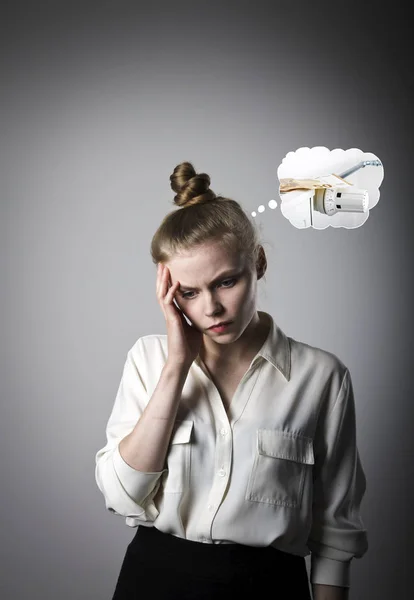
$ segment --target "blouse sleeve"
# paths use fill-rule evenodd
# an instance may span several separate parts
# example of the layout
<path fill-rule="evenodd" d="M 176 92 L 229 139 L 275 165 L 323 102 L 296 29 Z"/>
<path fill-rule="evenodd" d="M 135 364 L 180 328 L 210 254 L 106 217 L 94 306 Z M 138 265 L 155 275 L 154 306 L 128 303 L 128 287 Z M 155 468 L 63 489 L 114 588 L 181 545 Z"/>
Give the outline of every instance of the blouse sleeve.
<path fill-rule="evenodd" d="M 158 490 L 164 471 L 149 473 L 136 470 L 125 462 L 119 451 L 119 442 L 133 430 L 148 402 L 148 394 L 138 367 L 140 359 L 143 355 L 140 351 L 141 338 L 135 346 L 128 352 L 121 380 L 110 416 L 106 428 L 106 445 L 97 452 L 95 459 L 95 477 L 98 487 L 104 496 L 106 508 L 110 511 L 126 518 L 126 524 L 132 527 L 139 525 L 143 521 L 154 521 L 159 513 L 155 506 L 153 499 Z"/>
<path fill-rule="evenodd" d="M 338 395 L 333 394 L 319 417 L 315 439 L 315 460 L 313 480 L 313 491 L 312 525 L 308 540 L 308 547 L 311 552 L 311 563 L 310 580 L 312 584 L 321 584 L 350 587 L 350 563 L 353 558 L 361 558 L 368 549 L 367 533 L 360 514 L 360 505 L 366 490 L 366 479 L 361 463 L 357 446 L 354 394 L 350 373 L 346 368 Z"/>

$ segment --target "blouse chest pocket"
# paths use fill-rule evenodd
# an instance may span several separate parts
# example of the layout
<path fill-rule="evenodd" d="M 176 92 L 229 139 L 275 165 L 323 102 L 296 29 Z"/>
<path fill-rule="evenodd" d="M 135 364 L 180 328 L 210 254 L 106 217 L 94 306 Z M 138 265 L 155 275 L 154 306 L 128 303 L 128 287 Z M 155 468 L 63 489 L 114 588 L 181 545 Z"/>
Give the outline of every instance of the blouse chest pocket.
<path fill-rule="evenodd" d="M 257 446 L 253 465 L 248 482 L 246 494 L 246 500 L 285 506 L 295 508 L 301 505 L 305 481 L 310 479 L 314 459 L 312 438 L 305 437 L 280 430 L 258 429 L 257 434 Z"/>
<path fill-rule="evenodd" d="M 190 467 L 191 459 L 191 435 L 193 428 L 193 421 L 189 420 L 176 420 L 173 429 L 169 446 L 167 451 L 166 464 L 168 471 L 163 474 L 162 479 L 163 486 L 166 493 L 180 493 L 187 489 L 189 484 Z"/>

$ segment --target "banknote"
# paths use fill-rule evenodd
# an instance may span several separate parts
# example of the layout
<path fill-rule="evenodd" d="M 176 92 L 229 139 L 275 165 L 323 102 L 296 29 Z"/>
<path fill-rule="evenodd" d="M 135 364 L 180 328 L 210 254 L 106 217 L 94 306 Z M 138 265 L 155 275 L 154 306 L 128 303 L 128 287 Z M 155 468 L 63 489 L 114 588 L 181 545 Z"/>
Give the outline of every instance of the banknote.
<path fill-rule="evenodd" d="M 280 187 L 279 189 L 280 193 L 284 193 L 296 190 L 310 190 L 323 189 L 346 185 L 351 185 L 350 183 L 335 174 L 331 174 L 331 175 L 314 178 L 280 178 Z"/>
<path fill-rule="evenodd" d="M 317 179 L 307 179 L 285 178 L 281 178 L 280 181 L 280 188 L 279 190 L 281 193 L 288 192 L 295 190 L 311 190 L 315 189 L 328 188 L 333 187 L 328 183 L 324 183 Z"/>

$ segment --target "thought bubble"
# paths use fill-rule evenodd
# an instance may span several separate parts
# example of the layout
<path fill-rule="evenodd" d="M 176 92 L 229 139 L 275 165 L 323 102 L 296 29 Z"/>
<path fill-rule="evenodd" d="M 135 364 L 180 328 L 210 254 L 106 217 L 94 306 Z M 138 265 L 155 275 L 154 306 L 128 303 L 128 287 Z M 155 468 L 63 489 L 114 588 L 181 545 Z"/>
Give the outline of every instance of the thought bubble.
<path fill-rule="evenodd" d="M 379 189 L 384 176 L 383 164 L 375 154 L 355 148 L 345 150 L 337 148 L 331 151 L 327 147 L 319 146 L 314 148 L 302 147 L 294 152 L 288 152 L 278 167 L 280 206 L 282 215 L 296 228 L 307 228 L 324 229 L 330 226 L 334 227 L 355 228 L 361 226 L 368 218 L 370 210 L 378 203 L 380 194 Z"/>

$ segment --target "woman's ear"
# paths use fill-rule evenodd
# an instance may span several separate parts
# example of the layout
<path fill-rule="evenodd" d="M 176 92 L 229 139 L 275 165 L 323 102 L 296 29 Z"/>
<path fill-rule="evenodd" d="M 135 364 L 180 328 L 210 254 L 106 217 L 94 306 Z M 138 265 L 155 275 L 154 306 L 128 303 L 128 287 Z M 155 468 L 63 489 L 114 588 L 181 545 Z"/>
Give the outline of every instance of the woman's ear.
<path fill-rule="evenodd" d="M 257 278 L 259 280 L 262 278 L 265 273 L 267 269 L 267 261 L 265 252 L 262 246 L 260 244 L 259 249 L 259 251 L 256 264 Z"/>

